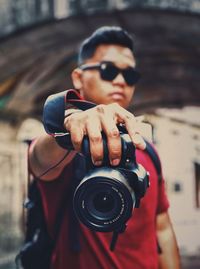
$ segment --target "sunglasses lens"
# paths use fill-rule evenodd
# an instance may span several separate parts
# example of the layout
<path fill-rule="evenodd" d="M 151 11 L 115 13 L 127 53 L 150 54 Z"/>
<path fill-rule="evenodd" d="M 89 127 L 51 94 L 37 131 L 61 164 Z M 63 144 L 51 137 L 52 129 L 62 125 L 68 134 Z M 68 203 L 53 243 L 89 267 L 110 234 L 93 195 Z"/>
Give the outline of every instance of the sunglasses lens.
<path fill-rule="evenodd" d="M 101 76 L 102 79 L 104 80 L 111 81 L 117 76 L 119 72 L 118 68 L 111 64 L 103 63 L 101 66 L 100 72 Z"/>
<path fill-rule="evenodd" d="M 124 78 L 126 82 L 129 86 L 132 86 L 136 84 L 140 78 L 140 73 L 135 70 L 132 68 L 128 68 L 124 70 L 123 73 Z"/>
<path fill-rule="evenodd" d="M 117 76 L 120 72 L 123 75 L 124 79 L 129 86 L 132 86 L 136 84 L 140 78 L 140 73 L 133 68 L 131 67 L 129 67 L 125 69 L 121 69 L 116 66 L 112 63 L 107 62 L 103 62 L 99 65 L 83 66 L 82 65 L 82 70 L 88 70 L 97 69 L 100 71 L 100 75 L 103 80 L 109 81 L 113 81 Z"/>

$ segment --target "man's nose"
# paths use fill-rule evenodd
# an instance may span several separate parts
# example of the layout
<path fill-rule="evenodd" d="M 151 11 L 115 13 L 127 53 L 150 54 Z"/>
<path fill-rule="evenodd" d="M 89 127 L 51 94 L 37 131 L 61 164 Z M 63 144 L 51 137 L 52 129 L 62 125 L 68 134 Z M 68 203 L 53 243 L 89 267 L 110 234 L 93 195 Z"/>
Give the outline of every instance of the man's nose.
<path fill-rule="evenodd" d="M 126 85 L 126 82 L 122 74 L 123 73 L 119 73 L 115 78 L 113 81 L 114 84 L 121 84 Z"/>

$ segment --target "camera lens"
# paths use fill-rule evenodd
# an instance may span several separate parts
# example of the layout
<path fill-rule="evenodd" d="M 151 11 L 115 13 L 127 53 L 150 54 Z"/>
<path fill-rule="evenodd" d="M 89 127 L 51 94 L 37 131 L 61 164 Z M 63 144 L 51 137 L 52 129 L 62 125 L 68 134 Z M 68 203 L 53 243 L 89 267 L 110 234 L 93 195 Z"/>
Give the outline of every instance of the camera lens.
<path fill-rule="evenodd" d="M 128 187 L 127 181 L 124 177 L 120 172 L 113 169 L 104 167 L 94 171 L 83 179 L 77 187 L 74 194 L 73 202 L 74 208 L 76 215 L 80 221 L 88 227 L 96 231 L 108 232 L 117 229 L 127 221 L 131 215 L 132 209 L 135 204 L 135 196 L 133 191 Z"/>
<path fill-rule="evenodd" d="M 104 213 L 111 211 L 114 207 L 115 203 L 114 199 L 111 194 L 104 192 L 99 192 L 101 193 L 97 193 L 96 196 L 95 196 L 93 201 L 94 207 L 96 210 L 101 212 Z"/>
<path fill-rule="evenodd" d="M 92 186 L 87 187 L 87 197 L 84 198 L 84 203 L 85 209 L 87 212 L 87 214 L 91 216 L 91 218 L 101 221 L 108 221 L 114 218 L 120 214 L 122 200 L 120 199 L 119 198 L 118 194 L 112 189 L 112 185 L 108 183 L 103 182 L 99 183 L 98 181 L 98 183 Z"/>

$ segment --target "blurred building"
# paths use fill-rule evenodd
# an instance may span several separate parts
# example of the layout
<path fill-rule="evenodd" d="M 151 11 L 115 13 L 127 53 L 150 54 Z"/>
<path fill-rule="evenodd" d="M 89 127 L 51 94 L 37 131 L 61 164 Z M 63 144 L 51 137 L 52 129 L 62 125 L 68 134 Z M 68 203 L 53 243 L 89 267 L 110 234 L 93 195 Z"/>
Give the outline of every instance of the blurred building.
<path fill-rule="evenodd" d="M 135 0 L 36 0 L 1 0 L 0 17 L 0 104 L 1 118 L 12 119 L 19 121 L 27 117 L 41 117 L 43 103 L 48 95 L 54 92 L 58 92 L 72 86 L 70 75 L 72 69 L 76 66 L 77 52 L 80 42 L 98 27 L 105 25 L 118 25 L 124 27 L 135 37 L 135 51 L 138 67 L 142 74 L 142 79 L 138 87 L 131 109 L 138 113 L 151 111 L 158 107 L 181 107 L 187 105 L 200 105 L 200 90 L 198 86 L 200 82 L 199 72 L 200 64 L 199 60 L 200 33 L 198 25 L 200 24 L 200 0 L 145 0 L 141 1 Z"/>
<path fill-rule="evenodd" d="M 25 212 L 23 209 L 23 203 L 25 200 L 27 193 L 28 184 L 27 165 L 27 141 L 34 138 L 43 132 L 43 128 L 40 122 L 34 119 L 27 119 L 21 124 L 16 126 L 5 121 L 0 121 L 0 198 L 0 268 L 9 268 L 11 267 L 3 267 L 8 264 L 12 264 L 11 268 L 14 268 L 14 262 L 16 254 L 22 242 L 25 228 Z"/>
<path fill-rule="evenodd" d="M 200 110 L 196 107 L 188 107 L 180 110 L 174 109 L 169 110 L 165 109 L 161 109 L 157 110 L 156 115 L 150 117 L 149 120 L 153 123 L 154 139 L 162 161 L 163 167 L 163 171 L 167 185 L 167 192 L 169 196 L 171 206 L 170 211 L 172 218 L 180 249 L 182 254 L 198 256 L 200 251 L 199 229 L 200 227 Z"/>

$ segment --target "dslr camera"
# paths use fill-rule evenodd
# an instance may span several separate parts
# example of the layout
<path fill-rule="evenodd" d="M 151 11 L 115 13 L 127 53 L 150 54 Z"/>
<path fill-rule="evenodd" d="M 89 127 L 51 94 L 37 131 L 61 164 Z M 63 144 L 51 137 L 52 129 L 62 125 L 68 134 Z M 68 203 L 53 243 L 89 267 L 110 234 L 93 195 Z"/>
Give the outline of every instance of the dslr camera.
<path fill-rule="evenodd" d="M 75 213 L 80 222 L 81 222 L 89 228 L 95 231 L 102 232 L 109 232 L 120 233 L 125 230 L 127 222 L 132 215 L 133 209 L 139 207 L 140 203 L 140 199 L 144 196 L 149 185 L 149 177 L 147 172 L 142 165 L 136 162 L 135 148 L 128 134 L 120 132 L 122 148 L 122 155 L 120 163 L 117 167 L 111 166 L 108 157 L 108 152 L 105 135 L 103 136 L 104 152 L 104 157 L 102 165 L 99 168 L 93 165 L 91 158 L 88 138 L 84 138 L 82 149 L 83 155 L 85 156 L 86 166 L 86 173 L 83 179 L 79 183 L 74 192 L 73 203 Z"/>

